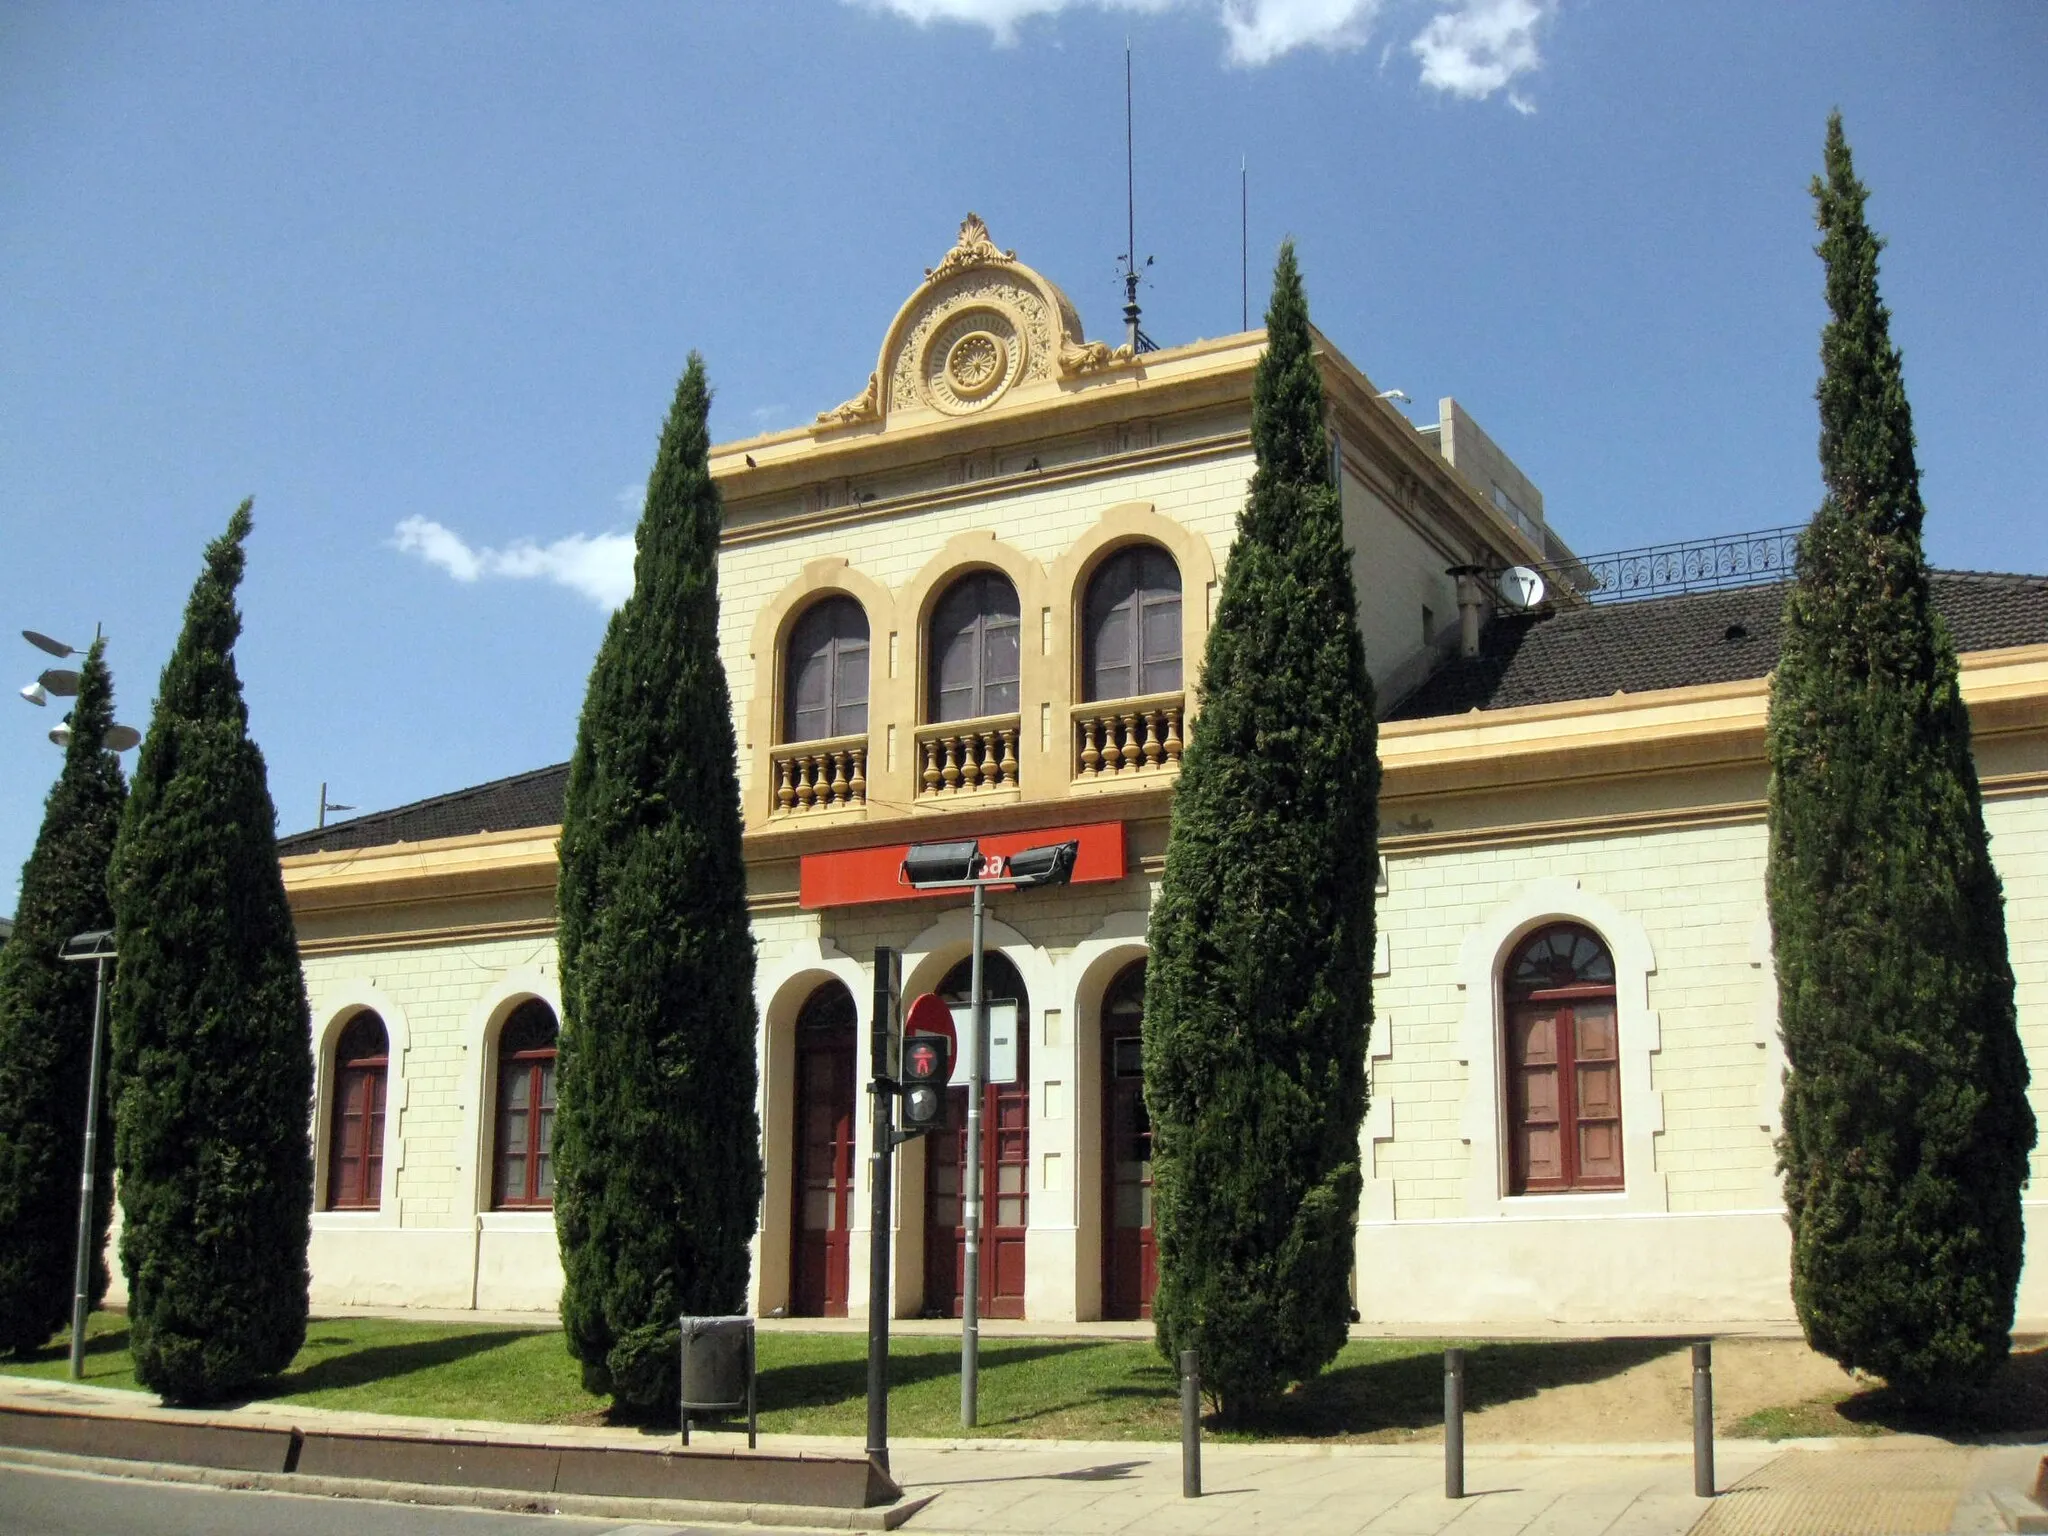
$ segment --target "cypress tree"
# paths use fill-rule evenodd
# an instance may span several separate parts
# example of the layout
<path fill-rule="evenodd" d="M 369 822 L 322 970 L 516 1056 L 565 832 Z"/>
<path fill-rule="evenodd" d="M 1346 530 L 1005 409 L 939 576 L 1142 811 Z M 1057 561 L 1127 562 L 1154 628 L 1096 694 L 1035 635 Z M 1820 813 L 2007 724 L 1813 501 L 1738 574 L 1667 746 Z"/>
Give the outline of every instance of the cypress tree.
<path fill-rule="evenodd" d="M 554 1149 L 556 1220 L 565 1279 L 561 1311 L 567 1340 L 589 1387 L 635 1413 L 674 1409 L 679 1391 L 678 1315 L 726 1315 L 743 1311 L 762 1180 L 756 1093 L 754 955 L 746 904 L 734 725 L 718 641 L 717 559 L 723 507 L 707 463 L 709 391 L 701 358 L 692 352 L 665 425 L 637 533 L 634 593 L 612 617 L 591 673 L 569 774 L 559 860 L 558 913 L 564 1008 Z"/>
<path fill-rule="evenodd" d="M 1837 112 L 1828 121 L 1824 178 L 1813 183 L 1829 307 L 1818 393 L 1825 498 L 1802 540 L 1771 697 L 1768 889 L 1787 1062 L 1780 1158 L 1793 1241 L 1792 1292 L 1809 1343 L 1845 1365 L 1883 1376 L 1908 1396 L 1943 1395 L 2006 1358 L 2023 1243 L 2020 1196 L 2034 1139 L 1997 876 L 1991 863 L 1953 644 L 1932 606 L 1921 540 L 1924 512 L 1901 362 L 1877 288 L 1878 250 Z"/>
<path fill-rule="evenodd" d="M 247 735 L 247 713 L 232 653 L 242 625 L 235 603 L 252 518 L 246 500 L 205 553 L 205 566 L 186 605 L 182 632 L 164 671 L 114 855 L 111 879 L 119 960 L 113 1007 L 122 1265 L 128 1281 L 131 1342 L 138 1379 L 174 1404 L 216 1401 L 287 1366 L 302 1343 L 306 1322 L 312 1165 L 308 1131 L 313 1069 L 308 1005 L 275 846 L 274 814 L 261 753 Z"/>
<path fill-rule="evenodd" d="M 113 717 L 112 682 L 104 658 L 104 641 L 95 640 L 84 663 L 62 770 L 48 797 L 38 840 L 23 870 L 14 936 L 0 951 L 0 1233 L 0 1351 L 25 1353 L 46 1343 L 70 1318 L 95 1001 L 95 967 L 59 959 L 61 946 L 74 935 L 113 926 L 106 876 L 127 789 L 117 755 L 100 744 Z M 111 1120 L 104 1072 L 101 1081 L 101 1130 L 95 1161 L 92 1260 L 88 1300 L 97 1307 L 110 1283 L 104 1253 L 113 1197 Z"/>
<path fill-rule="evenodd" d="M 1204 656 L 1200 705 L 1177 788 L 1163 882 L 1152 910 L 1145 1006 L 1145 1086 L 1154 1132 L 1157 1344 L 1168 1359 L 1193 1346 L 1227 1418 L 1329 1362 L 1345 1340 L 1360 1177 L 1358 1137 L 1366 1106 L 1378 777 L 1374 712 L 1304 290 L 1290 243 L 1282 247 L 1253 396 L 1254 473 Z"/>

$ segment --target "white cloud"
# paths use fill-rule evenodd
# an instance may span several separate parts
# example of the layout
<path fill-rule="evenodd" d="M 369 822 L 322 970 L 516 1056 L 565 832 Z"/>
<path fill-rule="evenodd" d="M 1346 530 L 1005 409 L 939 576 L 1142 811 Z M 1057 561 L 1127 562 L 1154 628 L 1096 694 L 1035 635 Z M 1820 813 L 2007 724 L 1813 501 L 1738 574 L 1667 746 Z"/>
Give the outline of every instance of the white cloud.
<path fill-rule="evenodd" d="M 1508 88 L 1519 77 L 1537 69 L 1541 64 L 1535 33 L 1551 9 L 1551 0 L 1462 0 L 1436 15 L 1410 45 L 1420 64 L 1423 84 L 1469 99 L 1481 99 Z M 1535 109 L 1520 92 L 1508 91 L 1508 102 L 1525 116 Z"/>
<path fill-rule="evenodd" d="M 890 11 L 922 26 L 939 20 L 985 25 L 1002 45 L 1015 42 L 1017 23 L 1037 16 L 1052 15 L 1080 4 L 1102 9 L 1157 12 L 1173 8 L 1184 0 L 847 0 L 871 8 Z"/>
<path fill-rule="evenodd" d="M 1215 17 L 1225 32 L 1230 63 L 1257 68 L 1305 47 L 1335 52 L 1364 46 L 1390 4 L 1414 4 L 1416 0 L 844 0 L 849 4 L 894 14 L 921 25 L 950 22 L 984 26 L 999 44 L 1015 43 L 1020 22 L 1082 7 L 1152 13 L 1188 9 Z M 1506 90 L 1508 103 L 1524 115 L 1535 111 L 1527 97 L 1508 87 L 1541 64 L 1534 33 L 1555 9 L 1557 0 L 1434 0 L 1440 9 L 1408 49 L 1421 62 L 1421 83 L 1463 98 L 1481 99 Z"/>
<path fill-rule="evenodd" d="M 1256 68 L 1298 48 L 1313 47 L 1331 51 L 1362 46 L 1367 40 L 1381 0 L 1224 0 L 1221 19 L 1229 40 L 1229 58 L 1235 63 Z"/>
<path fill-rule="evenodd" d="M 501 550 L 471 546 L 460 535 L 431 519 L 415 516 L 401 521 L 394 530 L 393 545 L 403 552 L 415 554 L 465 585 L 485 578 L 544 579 L 573 590 L 608 611 L 619 606 L 633 591 L 635 546 L 632 534 L 571 535 L 545 545 L 522 539 Z"/>

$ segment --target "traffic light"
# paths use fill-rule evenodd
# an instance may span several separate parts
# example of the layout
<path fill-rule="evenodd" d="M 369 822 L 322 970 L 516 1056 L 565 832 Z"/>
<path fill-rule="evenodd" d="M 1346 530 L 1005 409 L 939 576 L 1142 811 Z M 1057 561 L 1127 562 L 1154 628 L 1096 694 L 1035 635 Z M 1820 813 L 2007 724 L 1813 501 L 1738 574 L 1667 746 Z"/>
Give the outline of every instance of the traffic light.
<path fill-rule="evenodd" d="M 937 1129 L 944 1118 L 946 1095 L 952 1067 L 951 1041 L 941 1035 L 913 1034 L 904 1039 L 901 1057 L 904 1135 L 918 1135 Z"/>

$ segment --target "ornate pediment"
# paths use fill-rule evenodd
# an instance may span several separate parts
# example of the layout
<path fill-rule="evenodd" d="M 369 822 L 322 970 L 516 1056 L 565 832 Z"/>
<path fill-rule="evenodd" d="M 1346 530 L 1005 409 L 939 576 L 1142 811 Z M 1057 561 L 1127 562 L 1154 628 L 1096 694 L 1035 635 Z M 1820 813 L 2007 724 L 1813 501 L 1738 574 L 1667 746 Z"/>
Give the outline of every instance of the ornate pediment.
<path fill-rule="evenodd" d="M 1052 389 L 1086 375 L 1132 366 L 1136 361 L 1129 349 L 1086 340 L 1075 307 L 1057 287 L 993 242 L 983 221 L 971 212 L 962 223 L 955 245 L 926 273 L 924 282 L 900 310 L 885 339 L 876 369 L 859 395 L 818 416 L 813 431 L 882 423 L 895 414 L 960 417 L 981 413 L 1012 394 L 1038 387 Z"/>

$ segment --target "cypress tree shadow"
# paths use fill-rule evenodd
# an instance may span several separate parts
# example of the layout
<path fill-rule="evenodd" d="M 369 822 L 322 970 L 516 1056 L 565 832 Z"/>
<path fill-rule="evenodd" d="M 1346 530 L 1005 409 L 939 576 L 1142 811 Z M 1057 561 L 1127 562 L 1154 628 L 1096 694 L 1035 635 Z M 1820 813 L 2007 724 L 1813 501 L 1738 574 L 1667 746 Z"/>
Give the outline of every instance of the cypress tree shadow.
<path fill-rule="evenodd" d="M 1443 1419 L 1443 1367 L 1441 1354 L 1433 1351 L 1347 1364 L 1341 1355 L 1337 1365 L 1281 1396 L 1261 1402 L 1240 1427 L 1254 1437 L 1313 1438 L 1438 1429 Z M 1469 1412 L 1529 1397 L 1547 1389 L 1606 1379 L 1684 1348 L 1690 1339 L 1636 1338 L 1626 1339 L 1479 1342 L 1467 1344 L 1466 1406 Z"/>
<path fill-rule="evenodd" d="M 275 1376 L 267 1384 L 262 1396 L 282 1396 L 361 1386 L 400 1378 L 462 1361 L 532 1336 L 532 1329 L 500 1328 L 459 1333 L 439 1338 L 354 1349 Z M 309 1337 L 308 1348 L 348 1343 L 345 1338 L 332 1335 Z"/>
<path fill-rule="evenodd" d="M 1835 1411 L 1851 1424 L 1965 1442 L 2004 1438 L 2022 1441 L 2037 1439 L 2048 1429 L 2048 1350 L 2035 1340 L 2031 1349 L 2016 1352 L 1979 1382 L 1962 1381 L 1945 1397 L 1906 1393 L 1891 1385 L 1875 1386 L 1855 1393 L 1836 1404 Z"/>
<path fill-rule="evenodd" d="M 125 1326 L 101 1331 L 88 1331 L 84 1353 L 88 1362 L 97 1356 L 119 1355 L 129 1350 L 130 1330 Z M 55 1363 L 68 1360 L 70 1335 L 67 1331 L 55 1335 L 49 1343 L 37 1349 L 19 1352 L 10 1358 L 28 1364 Z M 88 1377 L 95 1374 L 88 1369 Z"/>
<path fill-rule="evenodd" d="M 758 1380 L 759 1410 L 818 1409 L 865 1399 L 867 1363 L 864 1356 L 845 1359 L 796 1363 L 762 1370 Z M 981 1345 L 980 1366 L 985 1372 L 1100 1347 L 1088 1341 L 1071 1340 Z M 891 1355 L 889 1372 L 892 1391 L 941 1378 L 958 1377 L 960 1362 L 957 1351 L 921 1351 L 915 1354 Z"/>

